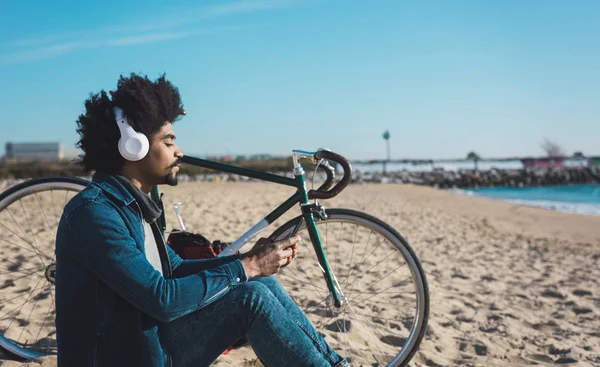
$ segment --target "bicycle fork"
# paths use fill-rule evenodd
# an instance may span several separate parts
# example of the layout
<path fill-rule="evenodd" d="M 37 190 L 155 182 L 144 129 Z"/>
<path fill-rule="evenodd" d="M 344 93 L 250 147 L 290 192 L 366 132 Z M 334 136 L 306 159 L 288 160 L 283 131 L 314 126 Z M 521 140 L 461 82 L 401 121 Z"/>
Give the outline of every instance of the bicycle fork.
<path fill-rule="evenodd" d="M 293 230 L 291 236 L 295 235 L 304 221 L 308 231 L 310 239 L 317 257 L 318 261 L 333 302 L 334 307 L 342 307 L 345 298 L 336 277 L 329 265 L 315 221 L 315 215 L 320 216 L 323 220 L 327 218 L 324 209 L 319 203 L 310 203 L 307 192 L 305 182 L 304 171 L 300 165 L 299 169 L 295 169 L 295 176 L 298 183 L 298 189 L 301 194 L 300 205 L 302 213 L 302 219 Z"/>

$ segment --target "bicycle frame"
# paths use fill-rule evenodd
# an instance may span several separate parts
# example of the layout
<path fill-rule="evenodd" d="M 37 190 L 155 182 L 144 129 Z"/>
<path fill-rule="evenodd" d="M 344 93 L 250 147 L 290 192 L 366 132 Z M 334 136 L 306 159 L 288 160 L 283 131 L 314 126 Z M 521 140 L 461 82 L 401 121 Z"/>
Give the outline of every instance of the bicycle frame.
<path fill-rule="evenodd" d="M 265 217 L 237 239 L 223 251 L 218 256 L 232 255 L 259 233 L 280 217 L 295 205 L 299 204 L 309 235 L 327 285 L 336 307 L 341 307 L 343 295 L 336 285 L 335 276 L 330 267 L 324 251 L 311 206 L 305 181 L 305 173 L 299 162 L 300 159 L 314 156 L 313 152 L 294 150 L 292 156 L 294 164 L 294 178 L 287 177 L 256 170 L 249 169 L 214 161 L 188 156 L 182 157 L 182 163 L 256 179 L 297 188 L 296 192 Z M 152 188 L 152 198 L 158 203 L 163 203 L 160 199 L 157 186 Z M 166 227 L 163 209 L 160 221 L 163 233 Z"/>

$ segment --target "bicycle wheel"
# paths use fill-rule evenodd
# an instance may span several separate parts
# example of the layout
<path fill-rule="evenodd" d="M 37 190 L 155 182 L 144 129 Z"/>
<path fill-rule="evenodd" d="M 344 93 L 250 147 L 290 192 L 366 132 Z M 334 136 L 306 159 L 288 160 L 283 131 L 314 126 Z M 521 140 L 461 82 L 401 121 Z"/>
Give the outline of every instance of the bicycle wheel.
<path fill-rule="evenodd" d="M 329 264 L 344 295 L 343 305 L 338 308 L 334 306 L 323 277 L 323 273 L 313 250 L 308 247 L 311 243 L 305 224 L 301 224 L 298 232 L 304 241 L 294 262 L 280 271 L 277 276 L 292 298 L 334 350 L 358 366 L 405 366 L 415 353 L 425 333 L 429 310 L 429 298 L 427 282 L 419 260 L 405 239 L 389 225 L 370 215 L 348 209 L 327 209 L 327 220 L 317 220 L 317 226 Z M 287 238 L 292 234 L 301 217 L 297 217 L 276 230 L 270 237 L 276 240 Z"/>
<path fill-rule="evenodd" d="M 88 181 L 72 177 L 43 177 L 29 180 L 8 189 L 0 195 L 0 273 L 0 346 L 21 358 L 32 358 L 56 353 L 57 346 L 56 341 L 54 291 L 55 258 L 54 254 L 56 230 L 65 205 L 70 199 L 87 185 Z"/>

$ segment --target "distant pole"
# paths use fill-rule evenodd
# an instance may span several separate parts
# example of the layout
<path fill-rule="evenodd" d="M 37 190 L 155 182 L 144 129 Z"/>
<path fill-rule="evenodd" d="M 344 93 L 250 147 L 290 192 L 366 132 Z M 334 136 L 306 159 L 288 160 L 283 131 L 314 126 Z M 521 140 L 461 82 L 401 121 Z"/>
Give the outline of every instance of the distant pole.
<path fill-rule="evenodd" d="M 387 158 L 385 162 L 384 160 L 383 169 L 384 173 L 386 173 L 386 163 L 390 161 L 391 157 L 390 152 L 390 145 L 389 141 L 390 137 L 389 129 L 385 131 L 382 136 L 386 142 L 387 152 Z"/>

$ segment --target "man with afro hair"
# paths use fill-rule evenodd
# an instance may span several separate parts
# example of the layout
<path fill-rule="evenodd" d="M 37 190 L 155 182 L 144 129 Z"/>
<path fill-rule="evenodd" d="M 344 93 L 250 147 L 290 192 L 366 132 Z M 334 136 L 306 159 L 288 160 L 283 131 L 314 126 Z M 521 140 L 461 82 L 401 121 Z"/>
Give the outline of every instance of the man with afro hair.
<path fill-rule="evenodd" d="M 185 114 L 178 89 L 162 75 L 154 81 L 143 75 L 120 76 L 115 91 L 95 93 L 85 103 L 85 112 L 77 119 L 78 146 L 83 152 L 81 163 L 86 171 L 93 173 L 92 182 L 66 205 L 57 233 L 56 250 L 56 320 L 59 367 L 165 367 L 208 366 L 227 348 L 242 339 L 246 339 L 266 366 L 348 366 L 348 362 L 333 351 L 272 275 L 294 258 L 299 236 L 277 242 L 262 238 L 247 253 L 209 259 L 183 260 L 166 244 L 157 223 L 162 211 L 148 195 L 154 185 L 176 185 L 182 152 L 175 143 L 176 135 L 173 124 Z"/>

